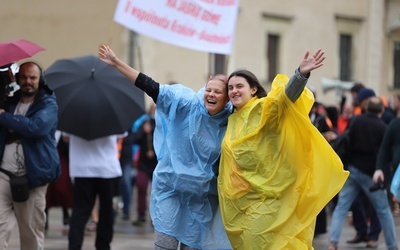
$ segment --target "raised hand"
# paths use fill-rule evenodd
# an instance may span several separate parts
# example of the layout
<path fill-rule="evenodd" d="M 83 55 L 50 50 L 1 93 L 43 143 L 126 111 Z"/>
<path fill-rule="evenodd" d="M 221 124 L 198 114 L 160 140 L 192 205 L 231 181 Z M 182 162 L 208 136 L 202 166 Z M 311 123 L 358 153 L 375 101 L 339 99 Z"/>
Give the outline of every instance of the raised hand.
<path fill-rule="evenodd" d="M 312 57 L 309 57 L 310 52 L 308 50 L 306 53 L 301 63 L 300 64 L 300 72 L 302 75 L 306 75 L 311 72 L 311 71 L 320 67 L 324 65 L 322 63 L 325 59 L 324 55 L 325 53 L 321 50 L 323 49 L 320 49 L 316 51 Z"/>
<path fill-rule="evenodd" d="M 119 59 L 115 54 L 110 47 L 104 44 L 102 44 L 99 48 L 98 52 L 99 56 L 99 59 L 109 65 L 114 67 L 119 71 L 133 83 L 135 83 L 136 80 L 140 72 L 135 69 L 131 67 L 127 64 Z"/>
<path fill-rule="evenodd" d="M 110 47 L 104 44 L 102 44 L 99 48 L 99 56 L 100 60 L 101 60 L 106 63 L 112 66 L 115 66 L 117 59 L 116 55 L 115 54 L 111 49 Z"/>

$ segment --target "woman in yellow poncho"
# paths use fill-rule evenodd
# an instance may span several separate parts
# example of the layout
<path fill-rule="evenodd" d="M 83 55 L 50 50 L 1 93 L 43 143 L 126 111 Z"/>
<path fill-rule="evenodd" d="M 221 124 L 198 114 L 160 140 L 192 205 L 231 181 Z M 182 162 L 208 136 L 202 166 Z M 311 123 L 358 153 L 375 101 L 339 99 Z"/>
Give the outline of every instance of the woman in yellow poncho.
<path fill-rule="evenodd" d="M 235 107 L 234 113 L 230 115 L 225 136 L 223 140 L 218 187 L 221 211 L 224 225 L 233 249 L 272 249 L 311 249 L 316 217 L 321 210 L 340 190 L 349 174 L 344 170 L 342 163 L 331 147 L 309 120 L 308 113 L 314 101 L 313 94 L 305 86 L 310 72 L 314 69 L 321 67 L 325 58 L 323 51 L 319 50 L 311 57 L 307 53 L 290 81 L 285 75 L 278 75 L 273 82 L 271 92 L 267 95 L 256 77 L 248 70 L 239 70 L 230 74 L 228 87 L 230 100 Z"/>

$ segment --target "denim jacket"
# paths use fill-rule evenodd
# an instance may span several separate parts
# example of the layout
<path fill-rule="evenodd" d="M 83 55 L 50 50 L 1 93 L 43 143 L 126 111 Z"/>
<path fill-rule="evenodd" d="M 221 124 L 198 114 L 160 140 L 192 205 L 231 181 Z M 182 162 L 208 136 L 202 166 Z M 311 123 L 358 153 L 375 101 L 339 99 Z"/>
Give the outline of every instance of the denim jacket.
<path fill-rule="evenodd" d="M 57 115 L 58 109 L 54 93 L 41 89 L 37 94 L 34 101 L 28 110 L 25 116 L 21 115 L 14 115 L 14 111 L 19 100 L 19 95 L 17 91 L 14 97 L 10 98 L 5 105 L 5 112 L 0 115 L 0 156 L 2 160 L 6 139 L 10 129 L 18 134 L 23 148 L 26 170 L 29 182 L 31 188 L 42 186 L 56 179 L 60 176 L 61 172 L 58 153 L 56 148 L 55 133 L 57 127 L 58 119 Z"/>

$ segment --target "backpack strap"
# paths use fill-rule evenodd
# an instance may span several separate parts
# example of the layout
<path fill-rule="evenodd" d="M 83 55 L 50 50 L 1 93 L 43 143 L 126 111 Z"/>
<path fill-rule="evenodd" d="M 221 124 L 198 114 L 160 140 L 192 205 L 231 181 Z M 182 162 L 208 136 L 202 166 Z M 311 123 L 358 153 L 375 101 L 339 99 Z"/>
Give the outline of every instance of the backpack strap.
<path fill-rule="evenodd" d="M 0 171 L 4 173 L 10 177 L 10 178 L 16 176 L 14 174 L 7 170 L 0 168 Z"/>

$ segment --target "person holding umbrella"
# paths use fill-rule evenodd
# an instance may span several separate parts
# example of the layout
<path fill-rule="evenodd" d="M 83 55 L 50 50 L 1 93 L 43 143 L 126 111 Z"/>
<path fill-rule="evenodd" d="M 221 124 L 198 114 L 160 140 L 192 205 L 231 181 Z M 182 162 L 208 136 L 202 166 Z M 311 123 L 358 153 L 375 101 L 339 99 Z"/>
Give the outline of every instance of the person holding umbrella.
<path fill-rule="evenodd" d="M 114 231 L 114 212 L 113 201 L 122 171 L 118 156 L 118 149 L 117 142 L 120 138 L 124 138 L 127 134 L 121 134 L 111 135 L 91 140 L 86 139 L 76 135 L 65 133 L 69 143 L 69 156 L 70 176 L 73 180 L 73 207 L 69 225 L 68 242 L 68 250 L 78 250 L 82 249 L 85 235 L 85 226 L 88 221 L 93 209 L 97 209 L 96 205 L 96 199 L 98 199 L 99 205 L 98 220 L 97 225 L 92 229 L 96 231 L 95 243 L 95 249 L 110 249 Z"/>
<path fill-rule="evenodd" d="M 9 237 L 17 220 L 20 236 L 20 249 L 44 249 L 46 215 L 45 212 L 47 184 L 60 176 L 60 165 L 58 153 L 56 147 L 55 133 L 58 121 L 57 117 L 58 107 L 53 92 L 46 86 L 42 73 L 42 69 L 36 62 L 27 62 L 20 65 L 19 71 L 15 77 L 20 88 L 12 97 L 8 97 L 4 106 L 0 108 L 0 153 L 1 159 L 0 170 L 0 249 L 7 249 Z M 15 180 L 22 180 L 25 175 L 27 179 L 28 187 L 20 186 L 15 190 L 11 184 L 15 184 Z M 18 190 L 29 190 L 23 197 L 16 196 Z"/>
<path fill-rule="evenodd" d="M 178 249 L 180 244 L 180 249 L 231 249 L 222 225 L 218 205 L 216 182 L 220 152 L 220 144 L 225 132 L 228 117 L 232 111 L 232 106 L 228 99 L 227 90 L 227 79 L 225 75 L 218 75 L 210 78 L 205 87 L 197 93 L 190 89 L 179 84 L 169 85 L 160 84 L 120 60 L 108 46 L 102 45 L 99 49 L 99 56 L 102 61 L 116 68 L 133 83 L 148 94 L 156 104 L 156 126 L 154 134 L 154 147 L 158 162 L 153 177 L 149 211 L 155 230 L 155 249 Z"/>

